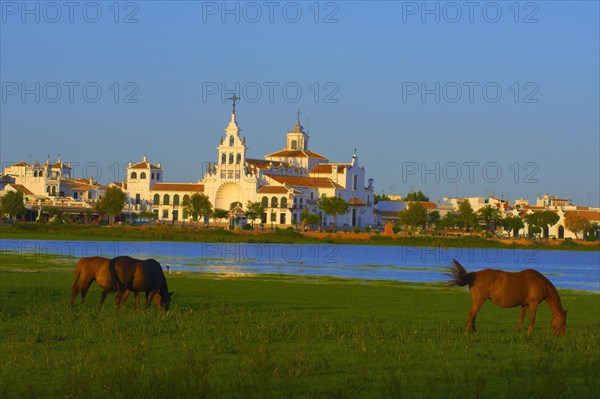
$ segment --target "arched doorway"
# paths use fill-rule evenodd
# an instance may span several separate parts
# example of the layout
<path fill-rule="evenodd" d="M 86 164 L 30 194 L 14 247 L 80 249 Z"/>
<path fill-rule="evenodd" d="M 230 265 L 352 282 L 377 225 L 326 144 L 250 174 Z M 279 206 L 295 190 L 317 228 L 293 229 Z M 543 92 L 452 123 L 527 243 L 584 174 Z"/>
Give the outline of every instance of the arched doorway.
<path fill-rule="evenodd" d="M 222 209 L 229 210 L 232 203 L 236 202 L 245 203 L 244 195 L 243 191 L 239 185 L 234 183 L 225 183 L 217 190 L 214 207 L 216 209 Z"/>
<path fill-rule="evenodd" d="M 563 227 L 562 225 L 558 227 L 558 238 L 560 239 L 564 239 L 564 225 Z"/>

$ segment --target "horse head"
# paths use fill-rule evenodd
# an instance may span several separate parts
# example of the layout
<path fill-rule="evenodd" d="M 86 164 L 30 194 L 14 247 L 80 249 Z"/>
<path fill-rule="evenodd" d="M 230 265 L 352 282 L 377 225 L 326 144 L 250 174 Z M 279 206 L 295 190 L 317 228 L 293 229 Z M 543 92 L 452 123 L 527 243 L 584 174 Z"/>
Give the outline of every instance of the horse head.
<path fill-rule="evenodd" d="M 566 328 L 567 310 L 559 310 L 553 314 L 551 325 L 552 325 L 552 331 L 555 336 L 562 336 L 565 334 Z"/>
<path fill-rule="evenodd" d="M 175 292 L 170 292 L 166 289 L 162 290 L 160 290 L 160 299 L 161 297 L 160 304 L 161 308 L 165 311 L 168 311 L 171 303 L 171 297 L 174 293 Z"/>

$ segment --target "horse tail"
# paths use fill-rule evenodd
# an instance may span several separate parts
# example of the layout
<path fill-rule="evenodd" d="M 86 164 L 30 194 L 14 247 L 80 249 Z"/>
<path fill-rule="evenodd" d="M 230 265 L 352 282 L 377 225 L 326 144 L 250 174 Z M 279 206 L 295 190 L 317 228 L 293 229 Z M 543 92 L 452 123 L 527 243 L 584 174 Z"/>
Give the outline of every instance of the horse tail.
<path fill-rule="evenodd" d="M 74 277 L 74 281 L 72 285 L 72 290 L 73 290 L 80 280 L 81 270 L 81 265 L 82 259 L 80 259 L 76 265 L 75 275 Z"/>
<path fill-rule="evenodd" d="M 446 267 L 446 274 L 449 278 L 447 283 L 448 287 L 456 286 L 463 287 L 461 286 L 471 285 L 473 281 L 473 273 L 469 273 L 457 260 L 453 259 L 453 265 Z"/>
<path fill-rule="evenodd" d="M 109 261 L 109 266 L 110 284 L 111 288 L 115 291 L 120 291 L 121 289 L 121 285 L 116 272 L 116 262 L 117 258 L 114 258 Z"/>

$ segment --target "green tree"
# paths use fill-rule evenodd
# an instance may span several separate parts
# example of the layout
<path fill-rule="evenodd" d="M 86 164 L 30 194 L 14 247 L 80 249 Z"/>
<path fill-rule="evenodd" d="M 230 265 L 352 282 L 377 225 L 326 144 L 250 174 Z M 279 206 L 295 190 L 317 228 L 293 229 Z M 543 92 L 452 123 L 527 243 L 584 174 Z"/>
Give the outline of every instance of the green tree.
<path fill-rule="evenodd" d="M 555 212 L 549 211 L 537 211 L 525 216 L 525 221 L 531 226 L 538 227 L 542 230 L 546 229 L 555 224 L 559 221 L 560 217 Z"/>
<path fill-rule="evenodd" d="M 217 220 L 217 223 L 220 223 L 220 220 L 225 219 L 227 219 L 229 215 L 229 213 L 227 210 L 218 208 L 216 209 L 215 209 L 213 213 L 213 217 Z"/>
<path fill-rule="evenodd" d="M 467 231 L 476 225 L 476 216 L 468 200 L 464 199 L 458 203 L 457 225 Z"/>
<path fill-rule="evenodd" d="M 139 215 L 141 221 L 147 220 L 149 221 L 157 218 L 157 214 L 153 213 L 155 212 L 146 211 L 142 211 Z"/>
<path fill-rule="evenodd" d="M 399 212 L 399 223 L 405 225 L 410 226 L 412 230 L 412 228 L 421 227 L 425 225 L 428 221 L 427 209 L 418 202 L 409 202 L 407 208 Z"/>
<path fill-rule="evenodd" d="M 24 203 L 24 198 L 22 192 L 12 191 L 7 191 L 5 195 L 1 197 L 0 202 L 0 208 L 1 212 L 8 215 L 11 220 L 13 219 L 13 215 L 16 219 L 20 215 L 25 214 L 26 210 Z"/>
<path fill-rule="evenodd" d="M 580 231 L 584 233 L 591 228 L 591 224 L 589 220 L 574 212 L 568 212 L 565 217 L 565 227 L 569 230 L 575 234 L 576 238 L 579 238 L 578 234 Z"/>
<path fill-rule="evenodd" d="M 376 204 L 380 201 L 389 201 L 391 200 L 390 197 L 385 194 L 375 194 L 374 197 L 374 204 Z"/>
<path fill-rule="evenodd" d="M 199 223 L 201 219 L 207 218 L 211 217 L 213 213 L 213 209 L 209 199 L 205 194 L 198 193 L 194 193 L 191 197 L 184 197 L 182 204 L 187 212 Z"/>
<path fill-rule="evenodd" d="M 500 218 L 500 214 L 498 208 L 488 204 L 477 211 L 476 215 L 477 219 L 485 223 L 486 231 L 487 236 L 493 235 L 493 231 L 492 231 L 491 227 L 493 223 L 499 222 Z"/>
<path fill-rule="evenodd" d="M 337 215 L 344 214 L 348 211 L 348 203 L 343 198 L 339 197 L 331 197 L 323 196 L 318 203 L 318 208 L 326 214 L 333 216 L 334 232 L 337 228 Z"/>
<path fill-rule="evenodd" d="M 120 215 L 124 206 L 126 202 L 126 195 L 120 188 L 116 187 L 110 187 L 106 189 L 104 196 L 103 196 L 97 201 L 96 206 L 97 211 L 104 214 L 105 213 L 109 215 L 109 223 L 113 225 L 114 218 Z"/>
<path fill-rule="evenodd" d="M 436 234 L 437 234 L 438 226 L 441 219 L 441 217 L 439 211 L 435 210 L 428 214 L 428 224 L 434 226 Z"/>
<path fill-rule="evenodd" d="M 513 233 L 513 237 L 517 237 L 519 229 L 524 229 L 525 225 L 523 221 L 520 217 L 511 215 L 507 215 L 504 219 L 503 218 L 501 223 L 504 228 L 509 234 L 509 236 L 512 231 Z"/>
<path fill-rule="evenodd" d="M 261 201 L 254 202 L 250 201 L 248 201 L 246 206 L 246 210 L 245 212 L 246 216 L 251 222 L 252 227 L 254 227 L 254 225 L 255 219 L 260 218 L 264 212 L 265 211 L 265 207 L 263 205 Z"/>
<path fill-rule="evenodd" d="M 456 227 L 458 223 L 456 214 L 452 212 L 448 212 L 438 223 L 438 227 L 443 228 L 454 228 Z"/>
<path fill-rule="evenodd" d="M 404 199 L 406 201 L 412 202 L 416 201 L 423 202 L 428 202 L 430 199 L 423 193 L 419 190 L 418 192 L 414 192 L 414 191 L 408 193 Z"/>
<path fill-rule="evenodd" d="M 308 208 L 305 208 L 301 214 L 300 216 L 301 224 L 301 231 L 304 231 L 305 225 L 310 225 L 308 226 L 320 224 L 319 223 L 319 216 L 316 214 L 311 213 Z"/>

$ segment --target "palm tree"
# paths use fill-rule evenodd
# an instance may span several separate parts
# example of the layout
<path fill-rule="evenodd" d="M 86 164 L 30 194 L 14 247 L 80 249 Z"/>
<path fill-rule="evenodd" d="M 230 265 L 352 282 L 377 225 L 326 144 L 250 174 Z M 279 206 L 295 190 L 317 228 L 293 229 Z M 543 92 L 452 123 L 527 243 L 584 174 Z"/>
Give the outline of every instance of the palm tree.
<path fill-rule="evenodd" d="M 486 227 L 486 235 L 491 236 L 493 232 L 491 230 L 492 221 L 493 222 L 499 221 L 499 212 L 498 208 L 491 206 L 489 204 L 482 208 L 477 211 L 477 218 L 485 223 Z"/>

